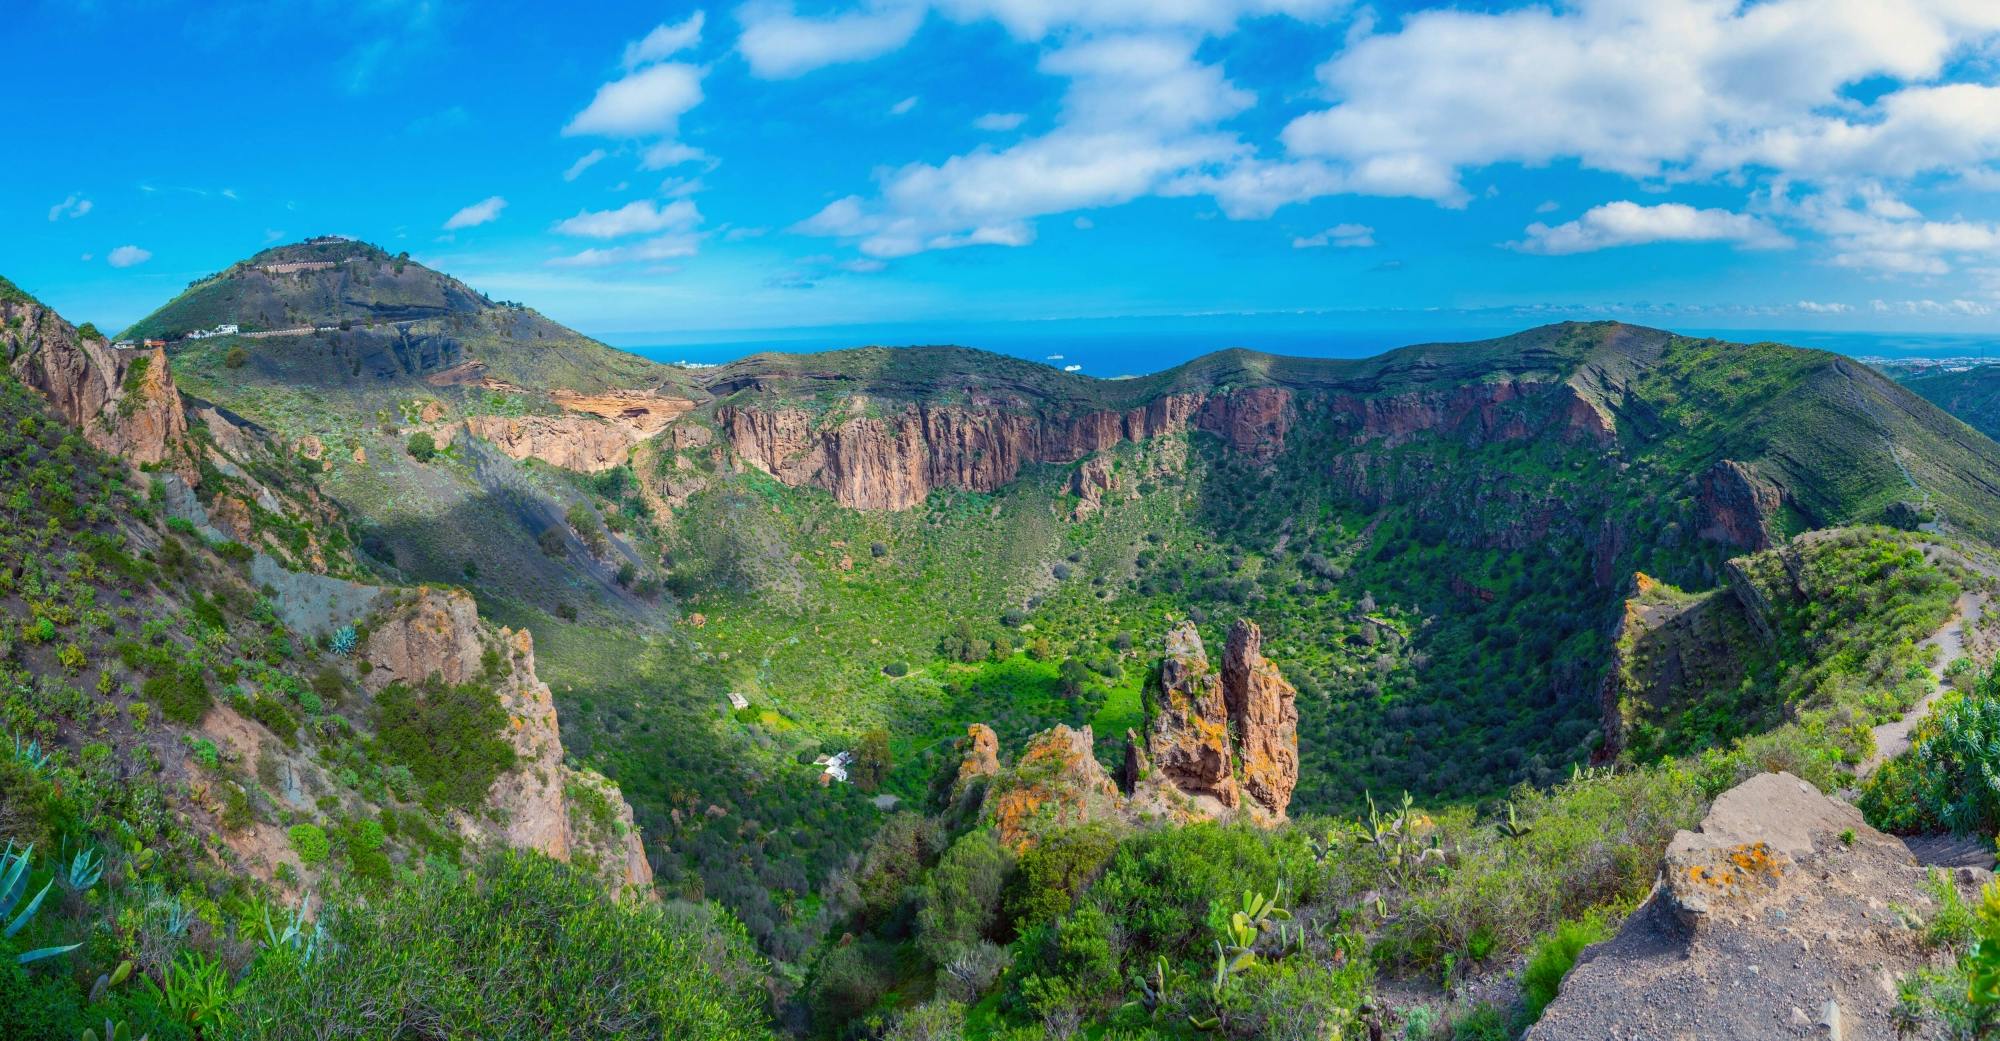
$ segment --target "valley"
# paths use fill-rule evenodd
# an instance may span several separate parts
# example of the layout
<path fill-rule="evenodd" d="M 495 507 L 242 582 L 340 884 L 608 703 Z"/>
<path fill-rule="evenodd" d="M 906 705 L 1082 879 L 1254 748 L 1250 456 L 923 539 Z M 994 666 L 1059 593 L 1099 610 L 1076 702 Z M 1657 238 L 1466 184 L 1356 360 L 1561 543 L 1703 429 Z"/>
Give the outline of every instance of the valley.
<path fill-rule="evenodd" d="M 216 936 L 255 909 L 349 900 L 339 973 L 366 973 L 381 933 L 430 902 L 470 907 L 516 885 L 558 904 L 626 893 L 606 930 L 648 938 L 679 987 L 665 1036 L 917 1037 L 921 1016 L 953 1016 L 961 1037 L 1283 1035 L 1299 1015 L 1364 1030 L 1451 1017 L 1461 1037 L 1513 1037 L 1533 1023 L 1512 981 L 1565 930 L 1602 932 L 1645 899 L 1669 842 L 1740 784 L 1782 769 L 1812 790 L 1850 793 L 1884 831 L 1993 828 L 1995 805 L 1894 815 L 1941 799 L 1921 749 L 1996 682 L 2000 445 L 1935 405 L 1958 402 L 1831 353 L 1688 337 L 1616 322 L 1560 323 L 1477 343 L 1416 345 L 1353 362 L 1223 351 L 1150 376 L 1108 381 L 950 345 L 762 355 L 697 370 L 645 362 L 382 248 L 331 237 L 270 249 L 201 280 L 118 337 L 165 347 L 117 348 L 7 286 L 9 513 L 5 721 L 34 814 L 9 795 L 6 836 L 40 846 L 115 833 L 161 858 L 131 878 L 201 892 Z M 246 1025 L 329 1001 L 337 977 L 292 987 L 261 978 Z M 1254 921 L 1209 982 L 1210 938 L 1240 899 Z M 1416 995 L 1391 1010 L 1371 1001 L 1378 980 Z M 623 1030 L 578 1009 L 579 1038 Z M 1888 875 L 1918 878 L 1881 836 Z M 105 929 L 93 943 L 120 951 L 135 932 Z M 441 948 L 480 940 L 418 930 Z"/>

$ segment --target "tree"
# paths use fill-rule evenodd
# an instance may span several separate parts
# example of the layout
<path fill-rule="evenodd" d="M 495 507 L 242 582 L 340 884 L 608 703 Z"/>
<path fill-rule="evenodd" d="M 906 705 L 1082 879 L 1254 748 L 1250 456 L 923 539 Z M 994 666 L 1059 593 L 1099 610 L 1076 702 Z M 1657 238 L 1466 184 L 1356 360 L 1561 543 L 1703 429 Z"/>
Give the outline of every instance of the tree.
<path fill-rule="evenodd" d="M 224 363 L 227 368 L 234 369 L 241 368 L 247 363 L 248 355 L 247 351 L 239 345 L 233 345 L 226 353 Z"/>
<path fill-rule="evenodd" d="M 436 445 L 433 437 L 429 432 L 420 431 L 411 435 L 407 443 L 407 449 L 409 454 L 420 463 L 427 463 L 433 458 L 436 452 Z"/>
<path fill-rule="evenodd" d="M 1065 698 L 1074 699 L 1080 696 L 1086 683 L 1090 678 L 1090 670 L 1081 660 L 1074 658 L 1066 658 L 1059 668 L 1059 690 Z"/>
<path fill-rule="evenodd" d="M 885 781 L 892 765 L 888 731 L 876 727 L 863 735 L 850 768 L 850 776 L 854 783 L 864 791 L 874 791 Z"/>
<path fill-rule="evenodd" d="M 1012 859 L 990 831 L 983 829 L 964 834 L 944 855 L 920 887 L 917 922 L 917 945 L 934 964 L 944 966 L 968 947 L 991 935 L 997 922 L 1003 887 Z"/>

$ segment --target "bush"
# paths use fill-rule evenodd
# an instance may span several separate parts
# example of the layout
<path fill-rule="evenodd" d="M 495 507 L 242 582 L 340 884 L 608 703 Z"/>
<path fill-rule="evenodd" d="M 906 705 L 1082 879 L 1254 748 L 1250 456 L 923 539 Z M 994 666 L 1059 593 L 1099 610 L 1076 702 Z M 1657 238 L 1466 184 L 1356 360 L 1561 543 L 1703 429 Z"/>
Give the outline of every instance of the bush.
<path fill-rule="evenodd" d="M 493 690 L 476 684 L 447 685 L 433 681 L 416 690 L 400 682 L 389 685 L 377 697 L 378 722 L 377 739 L 393 761 L 407 767 L 419 785 L 426 804 L 471 809 L 483 800 L 494 779 L 515 763 L 513 746 L 500 737 L 508 718 Z"/>
<path fill-rule="evenodd" d="M 1096 878 L 1116 848 L 1116 837 L 1104 823 L 1094 823 L 1050 832 L 1020 857 L 1016 870 L 1007 886 L 1004 904 L 1005 917 L 1015 931 L 1025 931 L 1069 912 L 1077 898 Z"/>
<path fill-rule="evenodd" d="M 248 355 L 244 348 L 239 345 L 232 345 L 225 354 L 224 365 L 230 369 L 240 369 L 247 363 Z"/>
<path fill-rule="evenodd" d="M 299 824 L 290 828 L 288 832 L 292 846 L 299 856 L 301 862 L 309 866 L 325 862 L 329 857 L 331 849 L 330 841 L 324 830 L 314 824 Z"/>
<path fill-rule="evenodd" d="M 309 973 L 279 950 L 267 950 L 251 971 L 238 1022 L 242 1041 L 400 1036 L 414 1023 L 451 1024 L 468 1036 L 573 1039 L 684 1039 L 688 1041 L 766 1041 L 770 1038 L 761 983 L 763 974 L 741 925 L 720 909 L 678 910 L 655 904 L 613 902 L 587 876 L 540 855 L 506 852 L 471 872 L 433 871 L 366 904 L 333 908 L 329 938 Z"/>
<path fill-rule="evenodd" d="M 918 946 L 935 965 L 944 966 L 978 941 L 991 937 L 997 923 L 1002 891 L 1012 859 L 990 831 L 983 829 L 964 834 L 945 854 L 920 886 L 917 937 Z"/>
<path fill-rule="evenodd" d="M 1538 1020 L 1546 1007 L 1557 995 L 1563 981 L 1584 949 L 1609 937 L 1614 930 L 1602 912 L 1593 912 L 1580 918 L 1561 923 L 1548 935 L 1534 946 L 1521 978 L 1524 1013 L 1529 1023 Z"/>
<path fill-rule="evenodd" d="M 1971 694 L 1948 693 L 1929 717 L 1918 725 L 1910 752 L 1883 764 L 1866 783 L 1858 804 L 1873 825 L 1887 830 L 1905 833 L 1943 827 L 1959 833 L 1991 834 L 2000 829 L 2000 664 L 1996 664 Z"/>
<path fill-rule="evenodd" d="M 212 704 L 213 697 L 198 667 L 185 664 L 146 678 L 141 687 L 141 693 L 150 701 L 159 705 L 162 715 L 168 720 L 189 725 L 197 724 Z"/>
<path fill-rule="evenodd" d="M 411 435 L 407 440 L 406 447 L 409 455 L 420 463 L 427 463 L 433 459 L 437 450 L 435 440 L 432 435 L 427 432 L 420 431 Z"/>

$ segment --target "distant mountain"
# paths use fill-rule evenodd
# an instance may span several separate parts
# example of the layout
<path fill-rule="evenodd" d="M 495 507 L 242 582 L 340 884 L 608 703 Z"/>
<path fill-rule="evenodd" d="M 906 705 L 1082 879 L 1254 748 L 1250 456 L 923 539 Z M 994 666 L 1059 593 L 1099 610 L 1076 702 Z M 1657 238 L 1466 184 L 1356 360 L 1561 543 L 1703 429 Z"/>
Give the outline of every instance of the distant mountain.
<path fill-rule="evenodd" d="M 1902 378 L 1903 384 L 1915 393 L 1989 437 L 2000 437 L 2000 365 L 1984 365 L 1969 369 L 1951 372 L 1932 370 L 1913 373 Z"/>
<path fill-rule="evenodd" d="M 649 362 L 595 341 L 522 306 L 494 301 L 456 279 L 367 243 L 335 238 L 322 238 L 266 250 L 200 281 L 120 334 L 125 339 L 158 338 L 171 342 L 190 367 L 221 365 L 236 348 L 236 382 L 267 382 L 361 393 L 421 381 L 524 389 L 541 393 L 559 389 L 588 393 L 610 387 L 651 388 L 682 385 L 682 370 Z M 233 325 L 242 335 L 200 336 Z"/>

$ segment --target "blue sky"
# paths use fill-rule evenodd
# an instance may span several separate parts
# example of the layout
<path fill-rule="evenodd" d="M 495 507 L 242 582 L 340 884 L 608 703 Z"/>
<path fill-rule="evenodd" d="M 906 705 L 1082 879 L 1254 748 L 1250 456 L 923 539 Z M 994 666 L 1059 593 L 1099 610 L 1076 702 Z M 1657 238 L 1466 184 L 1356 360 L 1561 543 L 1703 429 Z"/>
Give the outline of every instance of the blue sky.
<path fill-rule="evenodd" d="M 250 5 L 16 2 L 0 87 L 13 100 L 0 186 L 0 271 L 77 319 L 122 326 L 197 278 L 272 243 L 335 232 L 380 243 L 615 342 L 648 342 L 702 331 L 1219 313 L 1326 312 L 1329 323 L 1427 315 L 1610 315 L 1674 327 L 1988 331 L 2000 290 L 2000 5 L 1982 0 L 1580 0 L 1551 7 L 1468 0 L 1454 5 L 1303 0 L 873 0 L 859 3 L 575 4 L 299 0 Z"/>

